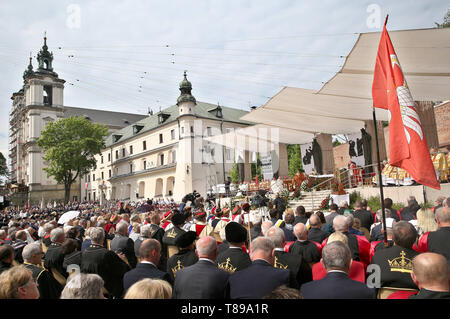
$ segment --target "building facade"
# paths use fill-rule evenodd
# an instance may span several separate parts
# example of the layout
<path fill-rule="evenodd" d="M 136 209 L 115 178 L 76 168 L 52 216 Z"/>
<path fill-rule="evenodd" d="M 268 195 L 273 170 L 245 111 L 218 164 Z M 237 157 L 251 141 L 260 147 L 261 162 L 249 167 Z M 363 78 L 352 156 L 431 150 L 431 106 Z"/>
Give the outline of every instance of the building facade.
<path fill-rule="evenodd" d="M 12 109 L 10 115 L 10 137 L 9 152 L 10 184 L 13 190 L 22 195 L 21 202 L 28 201 L 33 205 L 41 201 L 50 202 L 64 200 L 64 186 L 58 183 L 43 170 L 45 166 L 44 155 L 36 143 L 48 123 L 72 116 L 83 116 L 92 122 L 107 125 L 109 133 L 105 141 L 105 146 L 100 155 L 96 156 L 97 165 L 91 172 L 72 185 L 71 192 L 71 200 L 98 200 L 102 195 L 104 199 L 136 200 L 146 198 L 173 198 L 178 201 L 186 194 L 195 190 L 204 195 L 213 185 L 223 183 L 236 159 L 234 150 L 210 143 L 205 138 L 213 135 L 226 133 L 231 130 L 248 126 L 253 123 L 240 120 L 246 111 L 197 101 L 191 93 L 192 85 L 187 79 L 186 72 L 179 87 L 180 95 L 175 104 L 155 114 L 142 115 L 64 106 L 64 82 L 52 68 L 53 54 L 49 51 L 44 37 L 44 44 L 37 56 L 38 68 L 34 71 L 31 58 L 28 66 L 23 75 L 23 87 L 12 95 Z M 243 166 L 245 180 L 251 180 L 251 172 L 248 151 L 240 157 L 247 159 Z"/>
<path fill-rule="evenodd" d="M 49 51 L 44 37 L 44 44 L 37 56 L 38 68 L 34 71 L 31 58 L 28 66 L 23 75 L 23 87 L 12 95 L 12 109 L 10 113 L 9 162 L 10 173 L 9 180 L 12 190 L 15 194 L 18 203 L 28 202 L 35 203 L 42 200 L 49 201 L 64 199 L 64 186 L 56 183 L 55 179 L 48 177 L 43 169 L 45 165 L 42 152 L 36 143 L 41 133 L 48 123 L 72 116 L 83 116 L 94 122 L 106 125 L 111 133 L 145 117 L 144 115 L 104 111 L 64 106 L 64 82 L 52 68 L 53 54 Z M 74 183 L 71 190 L 71 200 L 77 200 L 81 198 L 81 188 L 80 183 Z"/>
<path fill-rule="evenodd" d="M 109 135 L 106 140 L 106 146 L 96 158 L 97 166 L 91 173 L 83 177 L 85 187 L 82 193 L 82 198 L 88 200 L 98 200 L 100 196 L 108 200 L 137 200 L 149 198 L 172 198 L 178 202 L 185 195 L 195 190 L 204 196 L 214 185 L 223 183 L 226 176 L 229 176 L 236 154 L 234 150 L 208 142 L 206 138 L 218 134 L 223 134 L 235 129 L 245 127 L 252 123 L 240 120 L 246 111 L 196 101 L 195 97 L 191 94 L 192 86 L 185 73 L 179 88 L 180 94 L 176 104 L 149 116 Z M 249 160 L 244 165 L 246 179 L 251 180 Z"/>

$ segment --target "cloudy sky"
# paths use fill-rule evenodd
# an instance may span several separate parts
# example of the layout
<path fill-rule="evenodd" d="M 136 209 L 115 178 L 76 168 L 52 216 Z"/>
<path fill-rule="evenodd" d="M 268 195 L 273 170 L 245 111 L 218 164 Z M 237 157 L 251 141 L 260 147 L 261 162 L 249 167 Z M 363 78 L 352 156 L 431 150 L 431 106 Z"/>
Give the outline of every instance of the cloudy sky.
<path fill-rule="evenodd" d="M 42 46 L 45 31 L 49 48 L 54 54 L 53 70 L 65 81 L 64 105 L 145 114 L 149 108 L 158 111 L 176 103 L 179 94 L 178 85 L 185 69 L 193 86 L 193 95 L 200 101 L 249 110 L 249 106 L 260 106 L 285 86 L 318 89 L 339 70 L 357 38 L 358 33 L 379 31 L 385 16 L 389 14 L 388 30 L 427 28 L 435 27 L 434 22 L 441 22 L 450 5 L 447 0 L 351 1 L 336 0 L 316 1 L 284 0 L 159 0 L 145 1 L 131 0 L 111 1 L 101 0 L 79 1 L 12 1 L 0 0 L 0 25 L 2 32 L 0 43 L 0 111 L 0 150 L 6 157 L 8 146 L 8 121 L 11 108 L 11 95 L 23 86 L 22 75 L 27 66 L 30 53 L 33 57 L 33 67 L 37 67 L 36 55 Z"/>

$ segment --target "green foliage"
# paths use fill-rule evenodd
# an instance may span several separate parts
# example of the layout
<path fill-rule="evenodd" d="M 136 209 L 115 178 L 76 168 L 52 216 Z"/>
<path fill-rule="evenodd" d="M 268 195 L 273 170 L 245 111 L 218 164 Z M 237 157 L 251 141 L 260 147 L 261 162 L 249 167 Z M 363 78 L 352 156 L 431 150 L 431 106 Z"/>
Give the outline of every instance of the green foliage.
<path fill-rule="evenodd" d="M 71 117 L 54 122 L 49 123 L 41 133 L 41 138 L 37 139 L 38 146 L 42 149 L 45 154 L 43 158 L 48 166 L 42 169 L 46 172 L 48 177 L 52 177 L 60 184 L 64 184 L 66 192 L 64 201 L 68 201 L 70 193 L 70 185 L 80 176 L 87 174 L 96 164 L 95 155 L 99 154 L 103 145 L 103 140 L 107 133 L 107 127 L 99 124 L 94 124 L 83 117 Z"/>
<path fill-rule="evenodd" d="M 445 28 L 450 27 L 450 8 L 445 15 L 442 23 L 439 23 L 435 22 L 437 28 Z"/>
<path fill-rule="evenodd" d="M 251 163 L 251 168 L 252 180 L 254 180 L 256 176 L 257 174 L 260 181 L 261 180 L 263 179 L 262 171 L 261 170 L 262 164 L 259 158 L 259 154 L 257 154 L 257 162 L 255 163 Z"/>
<path fill-rule="evenodd" d="M 2 153 L 0 151 L 0 177 L 4 177 L 8 174 L 7 163 L 6 159 Z"/>
<path fill-rule="evenodd" d="M 298 170 L 302 169 L 302 159 L 300 149 L 300 145 L 296 144 L 298 145 L 287 145 L 288 163 L 289 176 L 294 176 Z"/>
<path fill-rule="evenodd" d="M 420 203 L 420 205 L 419 203 L 420 207 L 425 208 L 432 209 L 430 208 L 434 207 L 433 203 L 427 202 L 423 203 Z"/>
<path fill-rule="evenodd" d="M 239 179 L 239 174 L 238 167 L 237 163 L 233 163 L 230 173 L 229 172 L 232 182 L 234 183 L 238 183 Z"/>
<path fill-rule="evenodd" d="M 393 203 L 392 208 L 399 211 L 404 207 L 405 207 L 405 204 L 401 203 Z"/>
<path fill-rule="evenodd" d="M 349 206 L 353 206 L 355 202 L 360 201 L 362 198 L 359 192 L 353 192 L 351 193 L 350 194 L 350 201 Z"/>
<path fill-rule="evenodd" d="M 332 147 L 338 146 L 344 144 L 342 143 L 338 140 L 336 140 L 338 139 L 334 140 L 332 144 L 334 146 Z"/>

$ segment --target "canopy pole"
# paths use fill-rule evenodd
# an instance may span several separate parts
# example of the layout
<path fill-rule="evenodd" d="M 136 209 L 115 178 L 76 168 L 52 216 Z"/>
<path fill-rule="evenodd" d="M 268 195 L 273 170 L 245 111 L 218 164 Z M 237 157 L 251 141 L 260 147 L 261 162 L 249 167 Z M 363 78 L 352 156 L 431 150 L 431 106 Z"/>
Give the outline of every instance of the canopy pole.
<path fill-rule="evenodd" d="M 379 144 L 378 137 L 377 121 L 376 120 L 375 108 L 373 105 L 373 116 L 374 128 L 375 134 L 376 148 L 378 167 L 378 182 L 380 190 L 380 195 L 382 214 L 382 220 L 384 235 L 384 242 L 385 248 L 389 246 L 387 239 L 386 221 L 385 212 L 384 198 L 383 189 L 382 174 L 380 158 Z"/>

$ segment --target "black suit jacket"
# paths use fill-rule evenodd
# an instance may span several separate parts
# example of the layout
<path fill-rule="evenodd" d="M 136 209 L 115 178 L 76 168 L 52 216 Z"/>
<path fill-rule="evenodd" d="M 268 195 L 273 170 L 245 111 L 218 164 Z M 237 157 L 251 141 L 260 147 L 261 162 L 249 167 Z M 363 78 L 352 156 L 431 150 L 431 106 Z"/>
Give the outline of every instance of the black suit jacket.
<path fill-rule="evenodd" d="M 321 244 L 323 241 L 323 240 L 329 236 L 329 233 L 326 232 L 318 228 L 310 228 L 309 232 L 308 233 L 308 240 L 310 241 L 314 241 Z"/>
<path fill-rule="evenodd" d="M 243 252 L 241 248 L 230 248 L 220 253 L 217 257 L 216 262 L 219 268 L 230 273 L 230 274 L 235 271 L 239 271 L 251 265 L 252 263 L 248 254 L 248 253 Z"/>
<path fill-rule="evenodd" d="M 376 264 L 380 266 L 381 274 L 381 287 L 392 287 L 401 288 L 418 289 L 418 288 L 411 278 L 411 270 L 401 264 L 405 263 L 411 265 L 412 259 L 419 254 L 419 253 L 411 249 L 405 248 L 395 245 L 391 247 L 376 250 L 374 255 L 371 260 L 371 264 Z M 385 243 L 381 243 L 383 248 Z"/>
<path fill-rule="evenodd" d="M 306 224 L 308 220 L 308 218 L 306 216 L 302 216 L 296 215 L 294 219 L 294 221 L 293 226 L 294 226 L 298 223 L 302 223 L 306 225 Z"/>
<path fill-rule="evenodd" d="M 122 251 L 125 255 L 131 267 L 131 268 L 135 268 L 137 263 L 137 260 L 134 249 L 134 242 L 131 238 L 124 236 L 118 235 L 117 234 L 111 242 L 111 251 Z"/>
<path fill-rule="evenodd" d="M 290 253 L 279 250 L 275 250 L 275 256 L 276 260 L 275 261 L 274 267 L 282 269 L 288 269 L 290 272 L 290 287 L 297 289 L 304 283 L 308 282 L 313 280 L 312 270 L 309 264 L 305 261 L 301 255 L 294 255 Z"/>
<path fill-rule="evenodd" d="M 59 299 L 63 288 L 50 272 L 45 269 L 35 265 L 28 263 L 24 263 L 25 267 L 31 271 L 34 278 L 38 284 L 38 288 L 40 295 L 39 299 Z"/>
<path fill-rule="evenodd" d="M 302 255 L 303 259 L 308 263 L 315 263 L 320 261 L 321 256 L 318 248 L 316 244 L 307 240 L 306 241 L 302 241 L 296 240 L 289 248 L 289 252 L 293 254 L 294 255 Z"/>
<path fill-rule="evenodd" d="M 372 214 L 371 213 L 371 212 L 364 210 L 356 210 L 352 212 L 352 215 L 360 220 L 361 227 L 365 227 L 368 230 L 370 230 L 371 225 L 374 223 L 374 219 Z"/>
<path fill-rule="evenodd" d="M 422 288 L 422 290 L 421 288 L 417 294 L 415 294 L 411 295 L 408 299 L 450 299 L 450 292 L 441 292 L 433 291 Z"/>
<path fill-rule="evenodd" d="M 350 279 L 347 274 L 340 272 L 330 272 L 322 279 L 303 284 L 300 290 L 304 299 L 376 299 L 376 293 L 375 289 L 369 288 L 363 283 Z"/>
<path fill-rule="evenodd" d="M 50 268 L 55 268 L 59 273 L 67 278 L 69 276 L 68 275 L 63 266 L 64 259 L 64 255 L 62 253 L 61 248 L 61 244 L 59 243 L 52 243 L 48 248 L 46 254 L 45 252 L 44 261 L 44 267 L 48 270 L 52 269 Z"/>
<path fill-rule="evenodd" d="M 230 297 L 233 299 L 260 299 L 281 285 L 289 286 L 290 282 L 290 270 L 274 268 L 271 264 L 263 260 L 254 260 L 252 265 L 240 271 L 233 273 L 230 277 Z"/>
<path fill-rule="evenodd" d="M 200 260 L 195 264 L 178 271 L 175 280 L 173 290 L 173 299 L 225 299 L 229 297 L 229 285 L 228 281 L 229 277 L 228 273 L 218 268 L 216 264 L 206 260 Z"/>
<path fill-rule="evenodd" d="M 163 279 L 172 284 L 169 276 L 166 272 L 162 272 L 153 265 L 148 263 L 139 263 L 135 268 L 129 271 L 124 275 L 123 280 L 123 285 L 125 294 L 129 287 L 130 287 L 135 283 L 145 278 L 159 279 Z"/>
<path fill-rule="evenodd" d="M 130 270 L 127 264 L 120 259 L 115 253 L 97 245 L 88 247 L 82 254 L 81 269 L 81 273 L 92 273 L 100 275 L 104 281 L 104 286 L 112 296 L 119 298 L 123 295 L 123 277 L 126 272 Z"/>

